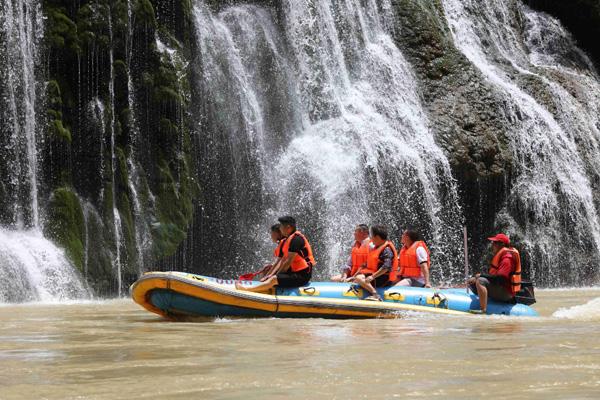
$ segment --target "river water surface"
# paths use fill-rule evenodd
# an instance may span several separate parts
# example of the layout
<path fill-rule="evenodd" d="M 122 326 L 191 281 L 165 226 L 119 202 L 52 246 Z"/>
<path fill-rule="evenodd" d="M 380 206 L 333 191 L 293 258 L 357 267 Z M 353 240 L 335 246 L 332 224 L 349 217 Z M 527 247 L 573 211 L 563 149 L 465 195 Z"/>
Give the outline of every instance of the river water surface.
<path fill-rule="evenodd" d="M 491 398 L 600 399 L 600 289 L 588 289 L 539 291 L 537 308 L 542 318 L 408 315 L 396 320 L 248 319 L 223 319 L 191 323 L 171 323 L 145 311 L 129 300 L 121 300 L 67 304 L 0 305 L 0 399 L 189 399 L 268 399 L 453 398 L 462 399 Z"/>

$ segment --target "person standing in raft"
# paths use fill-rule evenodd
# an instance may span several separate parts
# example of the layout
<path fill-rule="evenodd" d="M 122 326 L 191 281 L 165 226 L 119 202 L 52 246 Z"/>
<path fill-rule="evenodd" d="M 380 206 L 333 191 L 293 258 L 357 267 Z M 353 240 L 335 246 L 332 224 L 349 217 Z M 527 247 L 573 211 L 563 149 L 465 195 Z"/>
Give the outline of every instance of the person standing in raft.
<path fill-rule="evenodd" d="M 309 282 L 312 276 L 312 269 L 316 264 L 309 241 L 301 232 L 296 229 L 296 222 L 294 218 L 290 216 L 285 216 L 278 219 L 281 225 L 280 228 L 281 233 L 286 237 L 282 246 L 281 252 L 282 258 L 277 266 L 267 275 L 262 279 L 263 283 L 253 287 L 245 287 L 236 281 L 236 288 L 240 290 L 245 290 L 255 292 L 265 292 L 276 286 L 282 288 L 291 288 L 304 286 Z"/>
<path fill-rule="evenodd" d="M 355 227 L 354 236 L 355 242 L 352 248 L 351 253 L 348 258 L 347 262 L 340 274 L 331 277 L 331 281 L 336 282 L 347 282 L 352 280 L 352 279 L 360 269 L 366 266 L 367 262 L 368 254 L 371 243 L 369 236 L 369 227 L 363 223 Z"/>
<path fill-rule="evenodd" d="M 375 288 L 376 287 L 382 287 L 390 282 L 395 281 L 398 264 L 398 257 L 396 249 L 392 242 L 388 240 L 388 232 L 385 226 L 378 225 L 371 228 L 371 240 L 373 244 L 368 253 L 367 262 L 366 266 L 359 270 L 353 281 L 358 284 L 371 294 L 365 300 L 382 301 Z"/>
<path fill-rule="evenodd" d="M 473 292 L 476 292 L 480 300 L 481 313 L 485 314 L 487 310 L 488 297 L 495 301 L 509 303 L 514 302 L 515 294 L 520 290 L 521 278 L 521 266 L 520 255 L 518 251 L 510 246 L 510 242 L 509 237 L 501 233 L 490 238 L 493 257 L 488 273 L 477 274 L 468 280 L 468 284 Z"/>
<path fill-rule="evenodd" d="M 399 260 L 401 280 L 395 285 L 404 286 L 431 288 L 430 277 L 430 253 L 424 241 L 420 240 L 420 233 L 409 229 L 404 231 L 401 239 L 402 247 L 400 251 Z"/>

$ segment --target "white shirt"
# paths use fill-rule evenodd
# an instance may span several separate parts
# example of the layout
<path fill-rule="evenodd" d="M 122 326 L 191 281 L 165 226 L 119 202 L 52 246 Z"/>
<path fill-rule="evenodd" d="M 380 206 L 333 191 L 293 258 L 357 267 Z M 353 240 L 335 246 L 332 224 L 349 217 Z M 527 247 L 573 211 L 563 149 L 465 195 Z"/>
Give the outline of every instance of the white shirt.
<path fill-rule="evenodd" d="M 424 262 L 427 262 L 428 258 L 427 252 L 423 246 L 421 244 L 416 250 L 417 261 L 419 265 Z"/>

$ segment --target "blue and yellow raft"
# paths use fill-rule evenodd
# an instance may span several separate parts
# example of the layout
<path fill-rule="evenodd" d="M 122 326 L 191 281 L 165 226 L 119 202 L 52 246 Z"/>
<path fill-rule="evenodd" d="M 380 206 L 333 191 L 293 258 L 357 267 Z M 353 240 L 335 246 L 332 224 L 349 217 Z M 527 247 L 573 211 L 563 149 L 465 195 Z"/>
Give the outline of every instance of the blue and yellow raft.
<path fill-rule="evenodd" d="M 303 287 L 291 289 L 277 289 L 268 294 L 256 293 L 236 289 L 233 280 L 223 280 L 205 276 L 176 272 L 150 272 L 145 274 L 131 286 L 130 291 L 134 301 L 150 311 L 172 320 L 185 320 L 191 317 L 289 317 L 294 318 L 307 317 L 330 318 L 394 318 L 407 312 L 424 312 L 442 314 L 464 315 L 479 308 L 478 297 L 464 289 L 430 289 L 394 286 L 377 289 L 384 301 L 380 302 L 363 300 L 368 293 L 352 284 L 328 282 L 315 282 Z M 538 316 L 537 312 L 530 307 L 522 304 L 512 304 L 489 302 L 487 314 L 494 314 L 516 316 Z M 244 285 L 254 285 L 258 282 L 244 281 Z"/>

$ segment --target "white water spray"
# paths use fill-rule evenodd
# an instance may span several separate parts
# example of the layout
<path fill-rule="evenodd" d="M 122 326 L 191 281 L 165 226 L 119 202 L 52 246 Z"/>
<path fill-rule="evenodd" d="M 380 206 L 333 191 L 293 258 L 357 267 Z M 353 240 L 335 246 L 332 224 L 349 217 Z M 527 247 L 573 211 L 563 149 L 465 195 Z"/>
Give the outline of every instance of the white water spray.
<path fill-rule="evenodd" d="M 322 1 L 314 2 L 282 1 L 283 31 L 274 24 L 269 13 L 257 6 L 229 7 L 215 17 L 201 4 L 196 10 L 196 27 L 201 53 L 203 80 L 215 103 L 232 103 L 241 110 L 239 119 L 229 114 L 230 122 L 225 124 L 227 137 L 234 149 L 233 169 L 237 163 L 243 166 L 248 153 L 259 162 L 258 173 L 243 169 L 234 179 L 251 179 L 261 183 L 264 193 L 273 193 L 274 203 L 262 205 L 266 217 L 245 229 L 251 229 L 285 212 L 294 213 L 315 231 L 319 231 L 321 258 L 330 262 L 322 269 L 336 268 L 341 261 L 353 227 L 361 222 L 379 222 L 390 226 L 394 238 L 401 228 L 416 223 L 429 229 L 437 246 L 438 273 L 447 278 L 460 273 L 460 253 L 451 250 L 460 248 L 460 224 L 462 217 L 448 161 L 434 139 L 427 116 L 421 105 L 412 69 L 386 30 L 390 19 L 391 5 L 385 0 L 380 6 L 374 1 Z M 274 119 L 264 93 L 273 87 L 263 86 L 266 81 L 278 86 L 280 98 L 289 99 L 288 131 L 278 132 L 270 128 Z M 278 148 L 269 147 L 273 143 L 282 143 Z"/>

